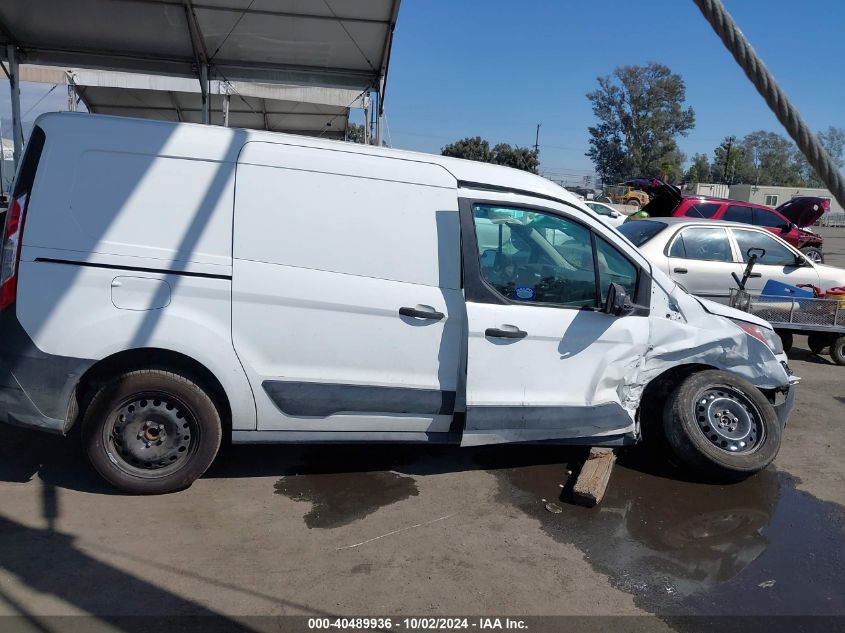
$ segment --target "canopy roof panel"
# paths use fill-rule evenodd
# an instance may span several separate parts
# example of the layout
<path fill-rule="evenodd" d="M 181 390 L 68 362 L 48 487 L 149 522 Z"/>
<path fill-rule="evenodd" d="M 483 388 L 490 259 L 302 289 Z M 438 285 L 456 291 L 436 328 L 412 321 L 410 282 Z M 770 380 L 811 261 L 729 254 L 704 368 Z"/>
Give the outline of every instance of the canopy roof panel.
<path fill-rule="evenodd" d="M 22 63 L 105 69 L 189 77 L 197 77 L 199 64 L 208 60 L 212 77 L 234 81 L 258 81 L 349 88 L 361 91 L 368 88 L 378 89 L 387 72 L 391 40 L 401 0 L 73 0 L 4 0 L 0 5 L 0 45 L 16 44 Z"/>
<path fill-rule="evenodd" d="M 350 107 L 361 108 L 366 99 L 354 90 L 335 88 L 310 87 L 212 80 L 209 85 L 211 124 L 223 124 L 224 99 L 229 95 L 229 126 L 322 136 L 326 138 L 345 138 Z M 202 122 L 202 98 L 199 84 L 196 79 L 85 69 L 65 69 L 54 67 L 24 65 L 20 67 L 21 80 L 57 84 L 72 84 L 90 112 L 123 116 L 198 123 Z"/>

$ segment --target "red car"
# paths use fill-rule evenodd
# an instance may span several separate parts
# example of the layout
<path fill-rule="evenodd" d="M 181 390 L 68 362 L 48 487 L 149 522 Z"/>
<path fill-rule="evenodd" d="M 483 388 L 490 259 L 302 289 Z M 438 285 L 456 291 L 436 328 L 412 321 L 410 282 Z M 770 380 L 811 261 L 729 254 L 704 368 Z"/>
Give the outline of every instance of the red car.
<path fill-rule="evenodd" d="M 642 209 L 652 217 L 688 217 L 730 221 L 760 226 L 774 233 L 798 249 L 814 262 L 823 263 L 823 237 L 804 228 L 814 224 L 830 207 L 830 199 L 815 197 L 796 197 L 774 209 L 761 205 L 740 201 L 700 196 L 684 196 L 678 188 L 655 178 L 637 178 L 624 183 L 642 190 L 650 195 L 651 201 Z"/>

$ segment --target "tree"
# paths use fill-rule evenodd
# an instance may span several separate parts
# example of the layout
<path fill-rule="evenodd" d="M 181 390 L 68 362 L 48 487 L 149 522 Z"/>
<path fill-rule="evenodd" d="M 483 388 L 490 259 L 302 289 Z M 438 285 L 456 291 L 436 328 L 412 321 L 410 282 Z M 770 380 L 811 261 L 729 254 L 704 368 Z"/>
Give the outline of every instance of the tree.
<path fill-rule="evenodd" d="M 752 172 L 747 161 L 749 155 L 744 147 L 740 146 L 735 137 L 731 136 L 726 138 L 714 151 L 714 157 L 711 167 L 711 182 L 732 184 L 736 182 L 747 182 L 748 174 Z"/>
<path fill-rule="evenodd" d="M 680 172 L 680 156 L 676 140 L 678 136 L 685 136 L 694 126 L 695 117 L 691 107 L 684 108 L 685 86 L 683 79 L 664 65 L 650 62 L 647 66 L 622 66 L 615 69 L 613 76 L 598 77 L 599 88 L 587 95 L 599 124 L 588 128 L 590 148 L 586 155 L 592 159 L 600 176 L 607 182 L 618 182 L 632 176 Z"/>
<path fill-rule="evenodd" d="M 492 162 L 492 153 L 490 147 L 489 142 L 478 136 L 474 137 L 468 137 L 457 141 L 442 148 L 441 155 L 460 158 L 482 162 Z"/>
<path fill-rule="evenodd" d="M 346 139 L 347 141 L 357 143 L 364 143 L 364 126 L 359 124 L 349 123 L 347 130 Z"/>
<path fill-rule="evenodd" d="M 819 140 L 824 148 L 828 151 L 838 168 L 842 169 L 845 164 L 845 129 L 831 126 L 824 131 L 818 133 Z M 807 186 L 814 187 L 824 187 L 826 186 L 806 159 L 801 152 L 796 152 L 796 159 L 797 167 L 803 178 Z"/>
<path fill-rule="evenodd" d="M 506 143 L 500 143 L 491 149 L 488 141 L 477 136 L 462 139 L 443 147 L 441 151 L 442 155 L 502 165 L 538 174 L 539 162 L 539 156 L 532 149 L 510 145 Z"/>
<path fill-rule="evenodd" d="M 692 157 L 692 162 L 685 175 L 686 182 L 704 183 L 711 182 L 711 166 L 708 157 L 704 154 L 697 153 Z"/>

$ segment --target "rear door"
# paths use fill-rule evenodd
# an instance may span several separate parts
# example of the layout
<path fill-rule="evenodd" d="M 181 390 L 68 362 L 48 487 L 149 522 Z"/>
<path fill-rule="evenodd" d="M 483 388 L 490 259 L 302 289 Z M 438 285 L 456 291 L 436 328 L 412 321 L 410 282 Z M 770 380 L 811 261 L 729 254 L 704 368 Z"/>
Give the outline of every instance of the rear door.
<path fill-rule="evenodd" d="M 372 439 L 426 439 L 425 433 L 448 432 L 454 411 L 463 343 L 464 310 L 460 284 L 460 244 L 455 180 L 439 166 L 376 156 L 278 144 L 248 142 L 239 157 L 235 206 L 232 316 L 234 345 L 255 393 L 259 431 L 286 431 L 291 439 L 351 439 L 350 432 L 369 432 Z"/>
<path fill-rule="evenodd" d="M 729 303 L 730 289 L 736 286 L 731 275 L 732 272 L 741 273 L 742 267 L 735 256 L 727 229 L 716 226 L 692 226 L 681 229 L 670 241 L 668 252 L 670 276 L 692 294 L 723 303 Z"/>
<path fill-rule="evenodd" d="M 752 293 L 759 293 L 770 279 L 774 279 L 791 285 L 808 284 L 819 286 L 819 275 L 813 266 L 800 266 L 796 265 L 799 254 L 783 242 L 761 230 L 750 230 L 731 228 L 732 233 L 736 241 L 738 251 L 744 263 L 748 262 L 749 257 L 748 250 L 752 248 L 757 249 L 762 249 L 766 252 L 758 260 L 753 269 L 754 277 L 748 279 L 745 289 Z"/>
<path fill-rule="evenodd" d="M 468 337 L 465 445 L 515 441 L 530 441 L 621 436 L 634 430 L 633 414 L 622 406 L 623 385 L 647 349 L 649 331 L 648 310 L 651 280 L 634 255 L 617 246 L 604 229 L 593 231 L 576 212 L 571 215 L 559 209 L 485 199 L 462 199 L 460 203 Z M 600 312 L 602 297 L 611 282 L 622 284 L 634 299 L 645 303 L 634 315 L 616 317 Z"/>

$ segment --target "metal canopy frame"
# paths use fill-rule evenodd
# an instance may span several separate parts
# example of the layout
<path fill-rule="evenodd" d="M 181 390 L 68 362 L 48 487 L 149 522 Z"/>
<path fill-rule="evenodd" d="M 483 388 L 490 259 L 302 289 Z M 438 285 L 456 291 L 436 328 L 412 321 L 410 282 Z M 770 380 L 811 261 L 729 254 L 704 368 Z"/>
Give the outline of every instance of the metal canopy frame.
<path fill-rule="evenodd" d="M 197 81 L 185 78 L 85 69 L 66 69 L 46 66 L 20 65 L 19 74 L 22 81 L 67 85 L 69 96 L 69 110 L 74 110 L 76 101 L 82 101 L 90 112 L 193 123 L 207 122 L 219 125 L 302 134 L 312 134 L 335 139 L 345 139 L 350 108 L 365 108 L 370 97 L 349 89 L 210 80 L 203 95 Z"/>
<path fill-rule="evenodd" d="M 386 77 L 400 0 L 267 0 L 35 0 L 4 0 L 0 5 L 0 60 L 5 61 L 12 89 L 15 149 L 16 161 L 23 145 L 19 103 L 19 63 L 152 74 L 188 78 L 198 81 L 202 104 L 202 121 L 211 123 L 211 81 L 276 83 L 355 90 L 362 94 L 379 93 L 375 138 L 380 142 Z"/>

